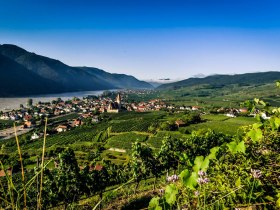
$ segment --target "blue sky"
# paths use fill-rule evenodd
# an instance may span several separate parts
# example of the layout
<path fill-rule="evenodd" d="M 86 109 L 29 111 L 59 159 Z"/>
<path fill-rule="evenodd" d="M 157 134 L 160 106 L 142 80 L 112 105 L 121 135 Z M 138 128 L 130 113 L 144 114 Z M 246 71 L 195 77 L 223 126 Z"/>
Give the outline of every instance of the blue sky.
<path fill-rule="evenodd" d="M 60 60 L 68 65 L 79 66 L 91 66 L 101 68 L 109 72 L 130 74 L 142 79 L 157 79 L 161 78 L 184 79 L 200 73 L 207 75 L 216 73 L 227 74 L 263 71 L 280 71 L 280 1 L 274 0 L 184 0 L 98 0 L 0 0 L 0 44 L 9 43 L 18 45 L 30 51 Z"/>

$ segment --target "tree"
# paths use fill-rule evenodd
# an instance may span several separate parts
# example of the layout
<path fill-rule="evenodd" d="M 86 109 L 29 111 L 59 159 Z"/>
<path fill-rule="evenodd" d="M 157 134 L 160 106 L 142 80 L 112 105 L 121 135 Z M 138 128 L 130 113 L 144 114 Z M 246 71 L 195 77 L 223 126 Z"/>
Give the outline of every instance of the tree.
<path fill-rule="evenodd" d="M 144 179 L 146 179 L 151 173 L 153 170 L 153 173 L 156 173 L 156 168 L 155 159 L 153 156 L 152 150 L 150 147 L 143 145 L 137 141 L 132 145 L 132 166 L 133 176 L 136 182 L 135 191 L 135 193 L 137 189 L 141 180 Z"/>
<path fill-rule="evenodd" d="M 162 142 L 162 145 L 158 154 L 157 153 L 157 158 L 160 162 L 164 170 L 168 171 L 167 172 L 167 174 L 170 169 L 176 170 L 178 166 L 179 160 L 178 154 L 184 151 L 184 146 L 182 142 L 178 139 L 172 139 L 169 137 L 165 137 Z"/>
<path fill-rule="evenodd" d="M 81 178 L 80 171 L 74 152 L 72 149 L 67 148 L 66 150 L 59 154 L 59 165 L 57 169 L 55 169 L 55 175 L 53 180 L 55 183 L 55 188 L 57 189 L 57 193 L 59 197 L 59 200 L 63 202 L 64 204 L 65 209 L 67 208 L 68 204 L 69 204 L 78 200 L 80 196 L 83 192 L 83 183 Z"/>

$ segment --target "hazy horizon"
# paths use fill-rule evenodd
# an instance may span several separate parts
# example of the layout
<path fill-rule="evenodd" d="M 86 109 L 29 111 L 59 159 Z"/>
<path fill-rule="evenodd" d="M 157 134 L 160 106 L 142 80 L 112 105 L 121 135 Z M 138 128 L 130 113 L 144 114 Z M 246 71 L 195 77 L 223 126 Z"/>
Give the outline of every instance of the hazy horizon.
<path fill-rule="evenodd" d="M 215 74 L 236 74 L 252 72 L 273 71 L 280 71 L 279 49 L 280 45 L 280 13 L 277 11 L 280 5 L 276 0 L 260 1 L 227 1 L 219 0 L 210 2 L 205 0 L 169 1 L 128 1 L 124 0 L 92 1 L 42 1 L 38 2 L 30 0 L 23 1 L 13 0 L 2 3 L 0 10 L 0 43 L 14 44 L 34 53 L 60 60 L 68 65 L 96 67 L 112 73 L 120 73 L 132 75 L 142 80 L 152 80 L 157 81 L 162 78 L 169 78 L 173 81 L 188 78 L 198 74 L 210 75 Z"/>

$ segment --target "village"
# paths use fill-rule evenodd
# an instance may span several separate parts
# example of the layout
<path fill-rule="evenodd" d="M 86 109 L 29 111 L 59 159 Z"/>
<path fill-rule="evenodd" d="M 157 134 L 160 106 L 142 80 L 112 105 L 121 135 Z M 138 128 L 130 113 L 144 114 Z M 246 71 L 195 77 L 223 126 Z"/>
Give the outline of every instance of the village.
<path fill-rule="evenodd" d="M 103 113 L 116 113 L 128 111 L 142 112 L 151 111 L 157 111 L 166 108 L 170 108 L 162 101 L 158 99 L 147 101 L 149 102 L 129 103 L 122 100 L 123 99 L 125 92 L 117 93 L 117 95 L 114 101 L 110 97 L 98 96 L 100 97 L 91 96 L 81 99 L 74 97 L 73 99 L 64 101 L 59 98 L 50 102 L 41 102 L 33 105 L 30 98 L 26 106 L 21 105 L 19 109 L 6 112 L 0 112 L 0 120 L 14 121 L 17 126 L 18 134 L 26 133 L 40 126 L 44 125 L 44 120 L 46 117 L 50 121 L 61 122 L 61 124 L 53 123 L 49 123 L 48 126 L 51 126 L 57 132 L 64 132 L 78 126 L 82 125 L 85 121 L 93 123 L 98 123 L 100 119 L 99 115 Z M 8 139 L 14 136 L 14 128 L 10 127 L 0 131 L 0 139 Z M 36 139 L 40 137 L 40 135 L 34 132 L 30 139 Z M 64 118 L 67 119 L 68 115 L 70 120 L 59 120 Z"/>
<path fill-rule="evenodd" d="M 82 125 L 85 123 L 97 123 L 103 119 L 99 116 L 103 113 L 135 112 L 143 112 L 165 110 L 180 112 L 185 111 L 196 111 L 200 110 L 202 115 L 205 113 L 202 107 L 198 106 L 177 106 L 169 104 L 165 101 L 160 99 L 156 99 L 140 102 L 126 102 L 127 94 L 142 94 L 144 90 L 127 90 L 125 91 L 113 92 L 113 96 L 109 97 L 107 93 L 100 96 L 89 96 L 82 99 L 75 97 L 69 100 L 63 101 L 60 97 L 50 102 L 40 102 L 33 105 L 32 99 L 29 99 L 26 106 L 20 105 L 20 109 L 6 112 L 0 112 L 0 120 L 8 120 L 16 122 L 17 135 L 24 134 L 36 129 L 36 128 L 44 126 L 44 119 L 48 117 L 48 127 L 52 128 L 53 133 L 65 132 L 74 128 Z M 248 114 L 248 108 L 224 108 L 222 107 L 215 110 L 216 114 L 223 114 L 229 118 L 233 118 L 241 114 Z M 15 133 L 13 126 L 0 130 L 0 139 L 8 139 L 14 137 Z M 31 139 L 32 140 L 42 137 L 43 133 L 41 132 L 33 132 Z M 263 112 L 262 116 L 265 120 L 269 118 Z M 179 121 L 175 124 L 185 125 L 183 121 Z"/>

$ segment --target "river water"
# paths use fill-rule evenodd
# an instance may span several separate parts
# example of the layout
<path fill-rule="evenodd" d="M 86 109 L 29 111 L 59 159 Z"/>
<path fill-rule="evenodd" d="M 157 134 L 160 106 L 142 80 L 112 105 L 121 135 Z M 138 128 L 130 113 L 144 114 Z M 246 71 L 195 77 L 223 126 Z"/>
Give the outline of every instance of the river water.
<path fill-rule="evenodd" d="M 76 97 L 80 98 L 85 97 L 89 95 L 93 95 L 97 96 L 103 93 L 104 91 L 102 90 L 100 91 L 87 91 L 73 92 L 69 92 L 56 94 L 36 95 L 20 97 L 16 97 L 0 98 L 0 111 L 8 111 L 14 109 L 18 109 L 21 103 L 22 104 L 25 106 L 26 106 L 27 100 L 31 98 L 33 99 L 33 104 L 35 104 L 40 101 L 43 102 L 49 102 L 58 98 L 62 98 L 60 99 L 64 100 L 73 99 L 71 98 Z M 109 90 L 112 91 L 114 90 Z"/>

